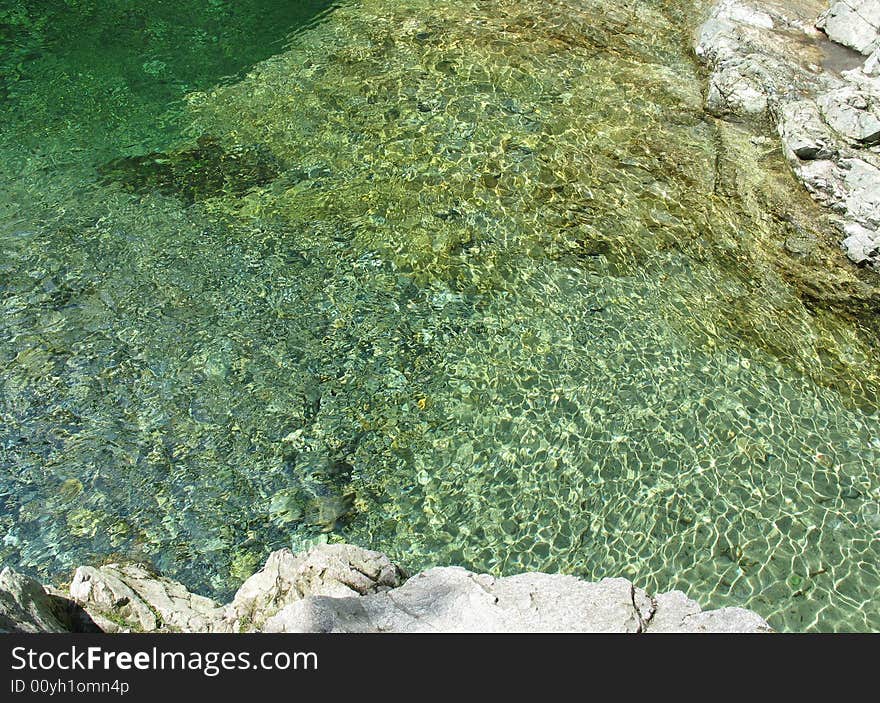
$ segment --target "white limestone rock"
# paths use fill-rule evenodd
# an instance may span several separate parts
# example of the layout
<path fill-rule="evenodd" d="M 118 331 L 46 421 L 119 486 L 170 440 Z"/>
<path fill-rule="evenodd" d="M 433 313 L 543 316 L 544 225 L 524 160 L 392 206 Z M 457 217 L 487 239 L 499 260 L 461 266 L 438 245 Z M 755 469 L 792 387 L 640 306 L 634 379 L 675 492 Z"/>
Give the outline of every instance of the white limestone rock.
<path fill-rule="evenodd" d="M 58 633 L 70 631 L 64 617 L 58 600 L 46 591 L 42 585 L 35 580 L 6 567 L 0 573 L 0 633 Z"/>
<path fill-rule="evenodd" d="M 404 579 L 403 572 L 383 554 L 346 544 L 330 544 L 318 546 L 302 554 L 295 555 L 288 549 L 282 549 L 271 554 L 263 568 L 247 580 L 238 590 L 233 601 L 226 609 L 226 618 L 233 630 L 238 631 L 254 629 L 290 603 L 309 596 L 347 597 L 377 593 L 400 585 Z"/>
<path fill-rule="evenodd" d="M 693 601 L 674 600 L 676 608 L 660 599 L 654 600 L 626 579 L 607 579 L 594 583 L 567 576 L 532 573 L 497 579 L 487 575 L 477 575 L 455 566 L 428 570 L 414 577 L 398 588 L 383 593 L 359 597 L 336 598 L 313 596 L 293 602 L 267 620 L 263 629 L 267 632 L 395 632 L 416 633 L 439 632 L 550 632 L 638 633 L 654 631 L 654 622 L 660 622 L 659 631 L 702 632 L 770 632 L 768 624 L 752 612 L 728 608 L 703 614 Z"/>
<path fill-rule="evenodd" d="M 869 77 L 880 77 L 880 48 L 878 48 L 870 55 L 861 69 L 864 74 Z"/>
<path fill-rule="evenodd" d="M 861 86 L 850 84 L 828 92 L 820 96 L 817 101 L 825 122 L 853 146 L 869 146 L 880 142 L 880 95 L 871 90 L 872 86 L 867 82 Z"/>
<path fill-rule="evenodd" d="M 771 74 L 761 62 L 751 58 L 747 58 L 737 61 L 730 61 L 720 66 L 712 76 L 706 103 L 708 111 L 715 115 L 743 115 L 758 118 L 766 113 L 770 104 L 768 96 L 772 91 L 772 83 Z"/>
<path fill-rule="evenodd" d="M 668 632 L 769 632 L 769 626 L 756 614 L 733 607 L 704 613 L 697 604 L 678 591 L 653 598 L 625 578 L 608 578 L 593 583 L 571 576 L 529 572 L 500 579 L 454 567 L 431 568 L 404 582 L 403 572 L 383 554 L 344 544 L 320 546 L 296 556 L 286 549 L 271 554 L 263 569 L 245 582 L 233 602 L 222 608 L 210 599 L 190 593 L 184 586 L 136 564 L 78 568 L 69 589 L 70 598 L 50 593 L 37 582 L 5 568 L 0 575 L 0 631 L 27 632 L 97 631 L 112 632 L 496 632 L 598 632 L 623 633 Z"/>
<path fill-rule="evenodd" d="M 844 182 L 847 190 L 846 207 L 848 219 L 852 220 L 870 229 L 880 228 L 880 168 L 859 158 L 852 158 L 843 163 L 848 169 Z"/>
<path fill-rule="evenodd" d="M 816 26 L 825 32 L 833 40 L 867 55 L 880 48 L 880 0 L 838 0 L 818 18 Z"/>
<path fill-rule="evenodd" d="M 695 50 L 711 70 L 706 106 L 708 112 L 726 118 L 775 121 L 785 154 L 798 178 L 817 202 L 840 215 L 839 227 L 849 222 L 873 232 L 880 226 L 880 47 L 864 42 L 844 41 L 871 55 L 861 67 L 839 73 L 824 71 L 806 58 L 817 46 L 798 18 L 798 6 L 785 6 L 765 0 L 720 0 L 699 32 Z M 880 22 L 880 0 L 847 0 L 835 3 L 818 23 L 834 40 L 843 41 L 841 26 L 863 27 Z M 866 237 L 845 232 L 846 242 L 841 245 L 851 260 L 874 267 L 875 257 Z"/>
<path fill-rule="evenodd" d="M 855 223 L 848 223 L 845 227 L 846 237 L 840 245 L 849 259 L 858 265 L 880 268 L 880 230 L 872 230 Z"/>
<path fill-rule="evenodd" d="M 712 611 L 703 612 L 698 604 L 679 591 L 672 591 L 658 596 L 654 599 L 656 611 L 647 628 L 647 633 L 759 633 L 771 631 L 766 622 L 754 613 L 745 609 L 728 607 Z"/>
<path fill-rule="evenodd" d="M 104 632 L 213 632 L 227 629 L 223 617 L 223 608 L 211 599 L 191 593 L 180 583 L 154 574 L 143 565 L 133 564 L 110 564 L 98 568 L 81 566 L 76 571 L 69 590 L 70 598 L 84 609 Z"/>
<path fill-rule="evenodd" d="M 716 116 L 754 119 L 770 117 L 779 104 L 804 97 L 804 86 L 814 86 L 816 90 L 826 89 L 838 84 L 838 79 L 825 75 L 812 62 L 793 59 L 800 39 L 797 18 L 773 15 L 754 0 L 721 0 L 712 9 L 709 17 L 699 30 L 694 47 L 695 53 L 708 67 L 710 72 L 706 103 L 707 111 Z"/>
<path fill-rule="evenodd" d="M 802 100 L 789 103 L 782 107 L 779 113 L 778 131 L 782 140 L 789 161 L 809 161 L 830 159 L 836 155 L 838 150 L 828 126 L 823 120 L 817 104 L 811 100 Z"/>

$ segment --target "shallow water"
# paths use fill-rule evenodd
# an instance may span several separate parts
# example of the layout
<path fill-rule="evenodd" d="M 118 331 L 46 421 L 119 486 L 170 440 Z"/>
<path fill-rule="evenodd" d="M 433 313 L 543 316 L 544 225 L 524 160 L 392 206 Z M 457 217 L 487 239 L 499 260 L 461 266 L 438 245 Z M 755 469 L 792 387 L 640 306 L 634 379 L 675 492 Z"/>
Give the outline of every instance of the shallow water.
<path fill-rule="evenodd" d="M 597 577 L 625 575 L 651 591 L 681 588 L 707 606 L 748 605 L 780 629 L 879 630 L 880 499 L 876 332 L 859 321 L 873 290 L 827 243 L 830 227 L 789 176 L 775 149 L 702 115 L 699 72 L 686 49 L 696 9 L 672 0 L 625 5 L 584 1 L 345 1 L 334 7 L 283 2 L 156 4 L 131 26 L 144 43 L 86 44 L 64 26 L 98 29 L 132 3 L 75 3 L 45 20 L 0 14 L 19 48 L 1 58 L 20 73 L 3 95 L 0 147 L 0 287 L 2 291 L 0 485 L 4 561 L 60 581 L 72 566 L 114 555 L 142 558 L 204 592 L 226 595 L 275 548 L 342 539 L 384 551 L 411 569 L 451 563 L 500 574 L 531 568 Z M 286 49 L 273 41 L 295 30 Z"/>

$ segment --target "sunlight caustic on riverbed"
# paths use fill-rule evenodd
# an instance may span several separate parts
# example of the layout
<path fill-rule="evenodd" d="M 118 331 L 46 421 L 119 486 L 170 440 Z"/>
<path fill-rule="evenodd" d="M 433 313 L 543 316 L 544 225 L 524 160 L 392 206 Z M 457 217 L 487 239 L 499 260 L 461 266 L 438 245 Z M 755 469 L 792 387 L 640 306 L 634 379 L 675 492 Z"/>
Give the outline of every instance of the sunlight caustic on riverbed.
<path fill-rule="evenodd" d="M 744 605 L 782 629 L 878 629 L 880 499 L 876 332 L 860 323 L 862 281 L 825 242 L 822 219 L 765 142 L 706 118 L 687 34 L 699 16 L 684 2 L 504 1 L 363 0 L 340 3 L 243 77 L 220 79 L 267 56 L 241 50 L 237 66 L 178 80 L 185 87 L 116 111 L 108 83 L 139 96 L 130 76 L 102 70 L 96 56 L 80 92 L 48 78 L 78 62 L 62 45 L 25 62 L 4 100 L 0 161 L 0 271 L 2 283 L 0 491 L 4 560 L 60 580 L 73 565 L 114 554 L 147 559 L 197 590 L 226 594 L 276 547 L 325 539 L 350 541 L 384 551 L 410 569 L 450 563 L 499 574 L 527 569 L 630 578 L 651 592 L 680 588 L 706 606 Z M 155 59 L 175 75 L 175 55 L 158 45 Z M 70 120 L 49 106 L 63 97 Z M 228 42 L 248 42 L 249 26 Z"/>

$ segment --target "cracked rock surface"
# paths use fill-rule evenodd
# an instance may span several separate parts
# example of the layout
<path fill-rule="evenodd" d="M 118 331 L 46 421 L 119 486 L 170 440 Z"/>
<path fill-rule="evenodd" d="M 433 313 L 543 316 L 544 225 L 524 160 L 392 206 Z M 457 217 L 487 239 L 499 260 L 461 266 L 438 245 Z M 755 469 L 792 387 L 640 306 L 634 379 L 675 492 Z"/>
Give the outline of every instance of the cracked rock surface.
<path fill-rule="evenodd" d="M 76 570 L 69 592 L 70 599 L 83 608 L 104 632 L 209 632 L 224 630 L 223 609 L 211 599 L 191 593 L 180 583 L 154 574 L 144 566 L 136 564 L 111 564 L 98 567 L 80 567 Z"/>
<path fill-rule="evenodd" d="M 0 571 L 0 633 L 18 632 L 22 633 L 55 632 L 55 633 L 68 631 L 56 599 L 45 590 L 41 584 L 29 577 L 18 573 L 7 567 Z"/>
<path fill-rule="evenodd" d="M 404 580 L 403 572 L 383 554 L 346 544 L 335 544 L 317 547 L 297 556 L 288 549 L 282 549 L 271 554 L 263 568 L 244 582 L 226 610 L 226 617 L 232 629 L 237 631 L 256 628 L 288 604 L 310 596 L 345 597 L 358 596 L 381 592 L 400 585 Z"/>
<path fill-rule="evenodd" d="M 624 578 L 608 578 L 591 583 L 572 576 L 528 573 L 502 578 L 473 573 L 458 567 L 437 567 L 405 580 L 402 571 L 383 554 L 350 545 L 321 545 L 297 556 L 286 549 L 271 554 L 264 567 L 242 585 L 232 602 L 224 607 L 209 599 L 190 593 L 183 585 L 154 573 L 144 566 L 115 564 L 77 569 L 67 598 L 53 595 L 38 583 L 7 568 L 0 575 L 0 631 L 45 632 L 94 631 L 117 632 L 391 632 L 414 633 L 441 632 L 585 632 L 622 633 L 683 632 L 770 632 L 768 624 L 753 612 L 735 607 L 703 612 L 697 603 L 676 590 L 653 598 Z"/>
<path fill-rule="evenodd" d="M 839 0 L 832 3 L 831 7 L 819 17 L 816 24 L 833 40 L 867 55 L 880 48 L 880 0 Z"/>
<path fill-rule="evenodd" d="M 717 117 L 765 119 L 780 102 L 808 97 L 811 90 L 829 89 L 838 85 L 837 78 L 822 70 L 820 52 L 815 42 L 819 34 L 801 15 L 786 12 L 773 3 L 760 0 L 720 0 L 713 8 L 708 18 L 699 29 L 694 48 L 696 54 L 710 69 L 706 101 L 706 110 Z"/>
<path fill-rule="evenodd" d="M 698 604 L 677 591 L 653 599 L 625 578 L 607 578 L 597 582 L 587 582 L 571 576 L 530 573 L 496 579 L 486 574 L 475 574 L 458 567 L 439 567 L 423 572 L 396 589 L 370 596 L 339 598 L 311 596 L 288 605 L 266 621 L 264 632 L 394 632 L 409 633 L 454 632 L 510 633 L 523 632 L 639 633 L 655 632 L 769 632 L 769 627 L 757 614 L 738 608 L 729 608 L 703 613 Z"/>

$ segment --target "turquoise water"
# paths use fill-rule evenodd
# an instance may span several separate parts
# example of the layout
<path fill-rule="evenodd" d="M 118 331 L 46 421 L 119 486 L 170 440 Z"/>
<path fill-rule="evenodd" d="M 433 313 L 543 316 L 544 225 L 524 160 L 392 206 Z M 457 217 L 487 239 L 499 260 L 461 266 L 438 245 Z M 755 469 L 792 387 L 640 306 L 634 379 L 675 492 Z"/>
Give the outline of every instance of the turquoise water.
<path fill-rule="evenodd" d="M 793 181 L 771 143 L 703 116 L 700 72 L 686 48 L 697 8 L 675 0 L 645 2 L 636 10 L 590 1 L 401 2 L 118 2 L 4 3 L 0 143 L 0 414 L 0 552 L 4 561 L 59 582 L 78 564 L 115 556 L 144 559 L 202 592 L 226 596 L 276 547 L 347 540 L 385 551 L 410 569 L 452 563 L 500 574 L 535 568 L 596 578 L 624 574 L 651 591 L 681 588 L 706 606 L 747 605 L 780 629 L 879 630 L 880 461 L 876 283 L 841 259 L 822 215 Z"/>

